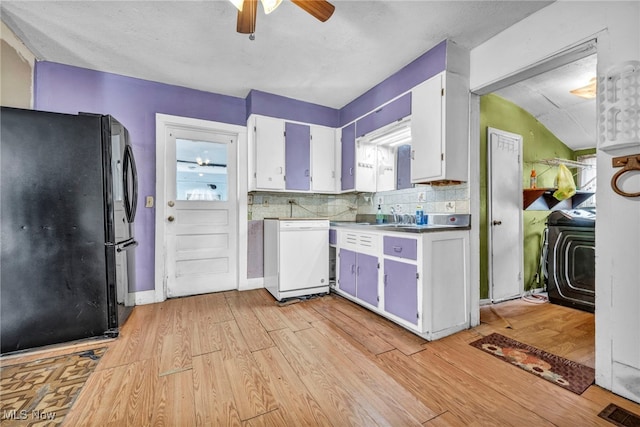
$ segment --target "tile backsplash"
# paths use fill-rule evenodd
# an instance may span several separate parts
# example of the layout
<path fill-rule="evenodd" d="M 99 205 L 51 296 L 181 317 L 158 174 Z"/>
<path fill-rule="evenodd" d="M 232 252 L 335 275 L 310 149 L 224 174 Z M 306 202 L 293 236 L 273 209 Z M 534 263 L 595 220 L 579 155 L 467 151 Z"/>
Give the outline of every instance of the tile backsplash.
<path fill-rule="evenodd" d="M 457 185 L 441 186 L 420 185 L 409 189 L 372 193 L 350 193 L 334 195 L 321 194 L 256 192 L 248 194 L 253 203 L 248 205 L 248 220 L 259 220 L 270 217 L 319 218 L 325 218 L 338 221 L 354 221 L 357 214 L 375 214 L 380 198 L 383 214 L 390 214 L 391 206 L 405 214 L 414 214 L 418 205 L 422 206 L 425 213 L 450 213 L 469 214 L 469 188 L 467 182 Z M 293 205 L 288 201 L 294 201 Z"/>

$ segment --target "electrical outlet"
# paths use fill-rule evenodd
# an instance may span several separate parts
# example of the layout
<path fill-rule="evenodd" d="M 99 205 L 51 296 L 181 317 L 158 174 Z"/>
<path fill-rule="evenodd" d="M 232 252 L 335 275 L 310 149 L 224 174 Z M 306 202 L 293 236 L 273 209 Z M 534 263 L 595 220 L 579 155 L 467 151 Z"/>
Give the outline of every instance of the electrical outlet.
<path fill-rule="evenodd" d="M 269 205 L 269 200 L 266 198 L 264 198 L 262 202 L 262 206 L 264 207 L 268 207 Z"/>
<path fill-rule="evenodd" d="M 148 208 L 152 208 L 154 205 L 154 197 L 152 196 L 146 196 L 145 207 Z"/>
<path fill-rule="evenodd" d="M 426 202 L 426 191 L 422 191 L 418 193 L 418 202 L 422 203 Z"/>
<path fill-rule="evenodd" d="M 253 205 L 254 201 L 253 195 L 249 193 L 247 201 L 248 205 Z"/>
<path fill-rule="evenodd" d="M 377 199 L 377 203 L 378 205 L 382 205 L 383 203 L 383 198 L 382 196 L 378 196 Z"/>

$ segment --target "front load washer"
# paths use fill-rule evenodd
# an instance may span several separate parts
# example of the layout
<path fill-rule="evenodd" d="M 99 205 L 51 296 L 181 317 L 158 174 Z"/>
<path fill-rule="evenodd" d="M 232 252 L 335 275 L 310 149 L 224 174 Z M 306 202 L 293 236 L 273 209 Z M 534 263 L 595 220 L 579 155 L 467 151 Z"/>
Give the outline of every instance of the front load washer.
<path fill-rule="evenodd" d="M 574 209 L 572 210 L 560 210 L 552 212 L 547 219 L 548 233 L 547 265 L 548 273 L 548 294 L 550 302 L 594 313 L 595 307 L 595 209 Z"/>

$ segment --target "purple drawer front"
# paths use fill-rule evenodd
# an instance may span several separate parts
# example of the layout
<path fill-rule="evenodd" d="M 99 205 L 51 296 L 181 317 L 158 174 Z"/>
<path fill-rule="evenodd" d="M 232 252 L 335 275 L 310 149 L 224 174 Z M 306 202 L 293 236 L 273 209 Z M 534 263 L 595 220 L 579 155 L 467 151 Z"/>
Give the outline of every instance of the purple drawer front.
<path fill-rule="evenodd" d="M 336 230 L 332 229 L 330 229 L 329 232 L 329 244 L 335 245 L 337 242 L 337 234 Z"/>
<path fill-rule="evenodd" d="M 397 237 L 384 236 L 383 242 L 384 250 L 384 254 L 387 255 L 408 259 L 415 260 L 417 259 L 417 240 Z"/>

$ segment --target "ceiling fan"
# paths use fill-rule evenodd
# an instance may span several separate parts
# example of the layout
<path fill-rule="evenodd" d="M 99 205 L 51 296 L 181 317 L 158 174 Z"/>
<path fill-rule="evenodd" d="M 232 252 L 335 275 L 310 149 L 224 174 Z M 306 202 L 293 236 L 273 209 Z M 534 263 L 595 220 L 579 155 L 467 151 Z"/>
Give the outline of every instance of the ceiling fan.
<path fill-rule="evenodd" d="M 237 21 L 237 32 L 244 34 L 253 34 L 255 31 L 257 8 L 258 0 L 230 0 L 238 10 Z M 325 0 L 290 0 L 295 4 L 319 20 L 324 22 L 330 18 L 335 10 L 335 6 Z M 282 0 L 261 0 L 266 14 L 269 14 L 279 6 Z"/>

